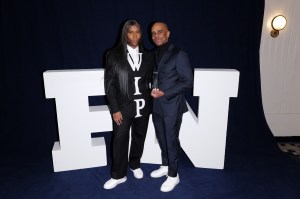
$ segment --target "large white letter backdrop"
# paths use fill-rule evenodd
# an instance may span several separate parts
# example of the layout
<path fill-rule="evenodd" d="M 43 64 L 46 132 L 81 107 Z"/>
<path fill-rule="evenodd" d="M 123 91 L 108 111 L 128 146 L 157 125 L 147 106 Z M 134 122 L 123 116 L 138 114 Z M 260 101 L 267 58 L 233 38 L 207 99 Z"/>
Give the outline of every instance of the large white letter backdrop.
<path fill-rule="evenodd" d="M 58 70 L 46 71 L 43 73 L 46 98 L 55 98 L 59 136 L 59 141 L 55 142 L 52 150 L 53 166 L 55 172 L 80 169 L 103 166 L 107 165 L 106 144 L 103 137 L 91 138 L 91 133 L 100 132 L 112 131 L 112 120 L 107 105 L 93 106 L 89 106 L 88 96 L 104 96 L 104 69 L 87 69 L 85 70 Z M 199 96 L 198 113 L 198 117 L 193 111 L 188 104 L 189 111 L 184 114 L 180 134 L 181 146 L 196 168 L 197 167 L 219 169 L 224 169 L 227 127 L 229 106 L 229 97 L 237 97 L 239 80 L 239 71 L 232 69 L 194 69 L 194 88 L 193 92 L 194 96 Z M 143 154 L 141 162 L 144 163 L 161 164 L 161 155 L 159 146 L 156 139 L 154 128 L 150 117 L 148 130 Z"/>

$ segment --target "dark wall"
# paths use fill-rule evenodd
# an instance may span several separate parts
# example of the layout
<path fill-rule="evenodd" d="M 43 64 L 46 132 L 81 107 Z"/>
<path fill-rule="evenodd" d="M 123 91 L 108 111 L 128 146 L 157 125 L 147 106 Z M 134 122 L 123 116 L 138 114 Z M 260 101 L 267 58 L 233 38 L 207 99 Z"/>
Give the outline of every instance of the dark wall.
<path fill-rule="evenodd" d="M 230 104 L 227 145 L 227 150 L 240 150 L 247 152 L 251 144 L 255 143 L 257 150 L 268 151 L 265 143 L 274 144 L 271 133 L 265 122 L 262 106 L 261 97 L 259 63 L 259 50 L 264 8 L 264 0 L 230 0 L 226 1 L 218 0 L 203 1 L 197 0 L 187 0 L 183 1 L 165 0 L 140 1 L 136 0 L 112 0 L 108 1 L 90 0 L 81 1 L 77 0 L 48 0 L 40 1 L 36 0 L 20 1 L 7 0 L 1 2 L 0 28 L 1 60 L 1 123 L 0 130 L 1 150 L 0 154 L 13 156 L 27 154 L 34 156 L 50 155 L 53 143 L 58 140 L 57 126 L 54 99 L 45 99 L 43 84 L 42 73 L 47 70 L 103 68 L 105 51 L 115 44 L 121 23 L 127 19 L 136 19 L 142 24 L 145 45 L 148 49 L 153 47 L 148 35 L 150 22 L 159 20 L 167 22 L 171 32 L 171 39 L 178 47 L 183 49 L 188 53 L 192 66 L 196 68 L 232 68 L 240 71 L 239 95 L 237 99 L 231 99 Z M 196 110 L 198 98 L 188 96 L 188 100 Z"/>

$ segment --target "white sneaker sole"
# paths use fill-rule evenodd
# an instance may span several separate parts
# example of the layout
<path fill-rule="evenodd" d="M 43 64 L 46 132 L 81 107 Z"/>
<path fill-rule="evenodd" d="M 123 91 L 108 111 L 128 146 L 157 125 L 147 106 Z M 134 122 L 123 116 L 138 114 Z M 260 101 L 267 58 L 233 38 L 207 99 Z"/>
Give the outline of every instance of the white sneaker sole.
<path fill-rule="evenodd" d="M 161 189 L 163 188 L 159 189 L 163 192 L 170 192 L 171 191 L 179 184 L 180 180 L 170 189 Z"/>
<path fill-rule="evenodd" d="M 105 186 L 104 184 L 103 188 L 106 189 L 112 189 L 116 187 L 118 185 L 122 183 L 126 182 L 127 178 L 128 177 L 125 177 L 119 181 L 112 186 Z"/>
<path fill-rule="evenodd" d="M 159 175 L 157 174 L 152 174 L 151 172 L 150 176 L 153 178 L 159 178 L 165 176 L 167 176 L 167 172 L 164 173 Z"/>

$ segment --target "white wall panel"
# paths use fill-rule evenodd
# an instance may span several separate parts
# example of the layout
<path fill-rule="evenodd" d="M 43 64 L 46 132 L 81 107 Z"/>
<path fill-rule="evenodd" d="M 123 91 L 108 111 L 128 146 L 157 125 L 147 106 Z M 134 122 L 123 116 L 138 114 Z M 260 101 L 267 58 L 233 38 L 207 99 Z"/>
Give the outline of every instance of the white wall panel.
<path fill-rule="evenodd" d="M 300 54 L 300 41 L 298 37 L 300 36 L 300 29 L 299 25 L 300 17 L 299 11 L 300 5 L 300 0 L 288 0 L 284 1 L 280 0 L 265 0 L 265 9 L 260 50 L 260 58 L 262 93 L 262 97 L 265 115 L 268 123 L 272 131 L 275 136 L 300 136 Z M 277 38 L 273 38 L 270 36 L 271 24 L 273 17 L 280 14 L 283 15 L 287 18 L 287 25 L 285 29 L 281 31 Z"/>

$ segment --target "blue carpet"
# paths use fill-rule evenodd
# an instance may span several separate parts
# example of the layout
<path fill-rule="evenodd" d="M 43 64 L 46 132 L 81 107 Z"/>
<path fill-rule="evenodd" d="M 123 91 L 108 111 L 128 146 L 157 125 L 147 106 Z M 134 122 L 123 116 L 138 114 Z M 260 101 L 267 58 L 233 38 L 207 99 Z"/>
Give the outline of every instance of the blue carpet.
<path fill-rule="evenodd" d="M 149 176 L 151 171 L 157 168 L 157 165 L 147 164 L 141 164 L 145 174 L 143 179 L 135 179 L 131 171 L 128 171 L 127 181 L 112 190 L 106 190 L 102 188 L 103 184 L 110 178 L 110 160 L 108 166 L 72 171 L 53 173 L 52 162 L 51 157 L 35 158 L 28 159 L 24 157 L 11 159 L 5 159 L 1 165 L 0 170 L 0 185 L 1 189 L 0 194 L 0 199 L 12 199 L 16 198 L 25 199 L 33 199 L 37 198 L 50 199 L 57 198 L 66 199 L 105 198 L 191 198 L 234 198 L 238 199 L 249 198 L 285 198 L 294 199 L 299 198 L 300 194 L 300 163 L 276 149 L 274 153 L 261 153 L 241 151 L 232 152 L 230 148 L 230 144 L 226 155 L 225 170 L 220 170 L 195 168 L 185 154 L 181 152 L 181 161 L 179 169 L 181 182 L 171 193 L 162 193 L 159 189 L 165 178 L 153 179 Z"/>

